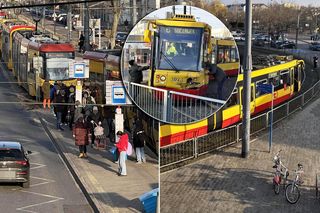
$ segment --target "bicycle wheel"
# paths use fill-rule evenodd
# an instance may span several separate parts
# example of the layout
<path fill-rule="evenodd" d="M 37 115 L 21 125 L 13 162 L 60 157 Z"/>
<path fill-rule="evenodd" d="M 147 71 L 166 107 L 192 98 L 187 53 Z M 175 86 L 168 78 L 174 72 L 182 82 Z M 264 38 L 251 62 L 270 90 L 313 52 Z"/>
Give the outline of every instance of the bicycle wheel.
<path fill-rule="evenodd" d="M 286 198 L 289 203 L 294 204 L 299 200 L 300 196 L 300 191 L 298 187 L 292 183 L 291 183 L 287 185 L 285 193 Z"/>

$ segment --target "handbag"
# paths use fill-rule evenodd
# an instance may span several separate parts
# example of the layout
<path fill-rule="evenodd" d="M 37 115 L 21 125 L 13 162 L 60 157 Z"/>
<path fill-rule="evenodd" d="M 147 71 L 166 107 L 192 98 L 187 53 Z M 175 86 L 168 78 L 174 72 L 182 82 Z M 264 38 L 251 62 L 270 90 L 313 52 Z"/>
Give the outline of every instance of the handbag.
<path fill-rule="evenodd" d="M 104 128 L 100 126 L 98 126 L 94 128 L 94 135 L 97 137 L 102 136 L 104 133 Z"/>
<path fill-rule="evenodd" d="M 126 152 L 128 156 L 131 156 L 132 154 L 132 146 L 130 142 L 128 142 L 128 146 Z"/>

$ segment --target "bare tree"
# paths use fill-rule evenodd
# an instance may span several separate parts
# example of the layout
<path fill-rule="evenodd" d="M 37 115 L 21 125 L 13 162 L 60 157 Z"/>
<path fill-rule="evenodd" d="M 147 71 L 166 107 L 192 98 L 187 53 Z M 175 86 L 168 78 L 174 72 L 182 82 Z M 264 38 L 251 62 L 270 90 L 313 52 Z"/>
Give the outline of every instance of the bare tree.
<path fill-rule="evenodd" d="M 216 16 L 218 18 L 223 22 L 225 23 L 226 22 L 227 14 L 227 7 L 219 0 L 215 0 L 210 3 L 205 5 L 205 9 L 209 12 Z"/>
<path fill-rule="evenodd" d="M 121 5 L 120 0 L 112 0 L 111 3 L 111 5 L 113 9 L 113 23 L 110 38 L 111 48 L 113 49 L 115 46 L 115 42 L 117 31 L 118 26 L 120 17 L 121 15 Z"/>

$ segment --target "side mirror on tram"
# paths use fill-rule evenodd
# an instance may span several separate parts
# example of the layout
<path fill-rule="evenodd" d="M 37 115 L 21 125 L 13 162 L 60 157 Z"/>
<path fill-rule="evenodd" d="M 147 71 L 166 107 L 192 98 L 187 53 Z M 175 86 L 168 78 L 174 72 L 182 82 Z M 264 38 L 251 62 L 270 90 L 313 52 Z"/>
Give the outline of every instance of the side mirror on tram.
<path fill-rule="evenodd" d="M 144 42 L 149 43 L 151 42 L 151 31 L 148 29 L 147 28 L 144 32 Z"/>

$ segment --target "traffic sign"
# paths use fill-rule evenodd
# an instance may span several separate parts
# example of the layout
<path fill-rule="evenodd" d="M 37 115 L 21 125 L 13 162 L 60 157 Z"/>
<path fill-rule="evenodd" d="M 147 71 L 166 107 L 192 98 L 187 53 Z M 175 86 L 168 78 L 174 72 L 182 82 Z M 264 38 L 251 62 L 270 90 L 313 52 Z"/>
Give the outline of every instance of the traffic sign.
<path fill-rule="evenodd" d="M 106 100 L 106 104 L 109 105 L 128 105 L 132 104 L 131 100 L 129 99 L 127 94 L 126 93 L 125 88 L 121 81 L 113 81 L 107 80 L 106 83 L 106 95 L 105 93 Z"/>
<path fill-rule="evenodd" d="M 69 78 L 89 78 L 89 60 L 75 61 L 77 60 L 71 60 L 69 63 Z"/>

